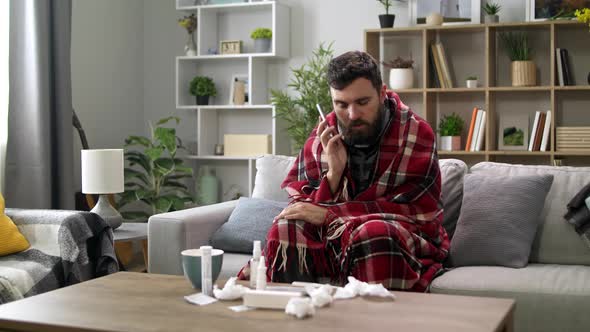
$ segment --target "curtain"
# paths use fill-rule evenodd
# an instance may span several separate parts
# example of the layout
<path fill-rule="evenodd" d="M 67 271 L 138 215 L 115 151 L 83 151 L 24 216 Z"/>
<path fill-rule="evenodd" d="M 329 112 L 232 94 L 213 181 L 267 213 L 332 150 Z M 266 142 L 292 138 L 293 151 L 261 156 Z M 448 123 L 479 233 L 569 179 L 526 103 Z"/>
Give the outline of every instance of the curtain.
<path fill-rule="evenodd" d="M 10 84 L 5 196 L 7 207 L 24 208 L 74 209 L 72 108 L 70 54 L 71 40 L 71 0 L 17 0 L 10 3 L 10 45 L 9 56 L 10 70 L 9 74 Z"/>
<path fill-rule="evenodd" d="M 9 96 L 8 64 L 9 38 L 9 1 L 0 1 L 0 193 L 4 193 L 5 158 L 6 152 L 7 130 L 8 98 Z"/>

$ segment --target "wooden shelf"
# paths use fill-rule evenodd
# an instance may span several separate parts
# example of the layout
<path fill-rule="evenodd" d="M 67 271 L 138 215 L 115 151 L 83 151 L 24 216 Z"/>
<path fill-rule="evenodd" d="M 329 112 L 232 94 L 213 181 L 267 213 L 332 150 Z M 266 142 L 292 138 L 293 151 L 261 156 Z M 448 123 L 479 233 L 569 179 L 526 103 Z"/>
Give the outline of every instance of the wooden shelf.
<path fill-rule="evenodd" d="M 411 27 L 384 29 L 367 29 L 364 34 L 365 50 L 379 61 L 398 57 L 412 57 L 416 66 L 415 83 L 418 88 L 399 91 L 405 103 L 413 109 L 434 128 L 445 114 L 457 113 L 465 122 L 465 126 L 469 127 L 472 111 L 476 107 L 486 111 L 486 125 L 484 137 L 484 151 L 437 151 L 440 156 L 453 157 L 473 163 L 483 160 L 535 164 L 552 164 L 556 157 L 568 157 L 568 163 L 583 165 L 589 163 L 590 151 L 555 151 L 557 135 L 556 128 L 566 126 L 590 126 L 590 118 L 586 112 L 590 107 L 590 85 L 586 85 L 587 70 L 590 66 L 590 48 L 579 41 L 588 36 L 588 28 L 586 24 L 570 20 L 432 26 L 420 25 Z M 551 122 L 548 145 L 550 151 L 499 151 L 498 137 L 500 126 L 511 126 L 504 117 L 508 114 L 521 113 L 523 119 L 519 126 L 531 133 L 535 115 L 539 111 L 551 111 Z M 511 87 L 511 65 L 500 39 L 500 33 L 506 31 L 527 31 L 530 44 L 534 51 L 533 59 L 537 68 L 537 86 Z M 455 88 L 434 88 L 430 46 L 436 42 L 442 43 L 447 64 L 445 69 Z M 571 71 L 578 73 L 575 86 L 559 86 L 555 84 L 557 74 L 555 48 L 568 48 Z M 465 88 L 463 78 L 477 75 L 482 86 L 474 89 Z M 465 128 L 460 139 L 464 145 L 468 137 Z M 383 78 L 387 83 L 388 72 L 384 71 Z M 524 126 L 528 115 L 528 129 Z"/>
<path fill-rule="evenodd" d="M 483 156 L 487 153 L 484 151 L 459 151 L 461 150 L 453 151 L 445 151 L 439 150 L 438 153 L 438 155 L 444 156 L 453 155 L 470 155 Z"/>
<path fill-rule="evenodd" d="M 487 88 L 479 87 L 477 88 L 430 88 L 426 89 L 427 92 L 444 93 L 468 93 L 485 92 Z"/>
<path fill-rule="evenodd" d="M 550 91 L 552 87 L 550 86 L 533 86 L 529 87 L 490 87 L 489 90 L 492 91 L 500 91 L 517 92 L 538 91 Z"/>

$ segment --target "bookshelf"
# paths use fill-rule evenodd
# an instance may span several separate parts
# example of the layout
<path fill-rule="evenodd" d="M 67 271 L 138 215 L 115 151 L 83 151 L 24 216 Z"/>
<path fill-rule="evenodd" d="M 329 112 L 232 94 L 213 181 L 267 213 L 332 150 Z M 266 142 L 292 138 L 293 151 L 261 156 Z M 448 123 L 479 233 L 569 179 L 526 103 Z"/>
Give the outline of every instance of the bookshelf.
<path fill-rule="evenodd" d="M 512 163 L 552 165 L 559 158 L 563 165 L 579 166 L 590 165 L 590 150 L 570 151 L 556 151 L 556 128 L 562 126 L 590 126 L 590 87 L 586 80 L 590 67 L 590 34 L 587 25 L 573 21 L 538 21 L 526 22 L 455 25 L 443 26 L 419 26 L 406 28 L 368 29 L 364 32 L 365 50 L 379 61 L 392 59 L 397 56 L 412 57 L 416 64 L 414 71 L 415 88 L 396 91 L 402 100 L 436 129 L 439 121 L 443 115 L 455 112 L 465 120 L 466 126 L 462 135 L 463 149 L 467 140 L 467 132 L 473 108 L 477 107 L 486 110 L 486 122 L 484 147 L 482 151 L 439 151 L 440 157 L 461 159 L 470 165 L 484 160 Z M 530 136 L 536 111 L 551 110 L 552 118 L 547 151 L 500 150 L 498 145 L 498 125 L 503 114 L 516 113 L 528 114 Z M 537 68 L 537 85 L 529 87 L 511 87 L 510 62 L 499 40 L 500 32 L 523 31 L 527 33 L 533 49 L 533 59 Z M 436 42 L 443 44 L 454 88 L 439 88 L 434 86 L 429 59 L 430 45 Z M 575 85 L 558 86 L 555 48 L 568 48 L 571 69 Z M 465 87 L 465 78 L 473 75 L 479 77 L 479 87 L 470 89 Z M 389 81 L 389 72 L 382 66 L 384 83 Z"/>
<path fill-rule="evenodd" d="M 198 25 L 196 35 L 197 56 L 176 56 L 175 61 L 175 96 L 177 109 L 197 112 L 197 120 L 193 125 L 197 143 L 196 151 L 182 157 L 188 160 L 194 169 L 197 178 L 202 165 L 212 169 L 220 183 L 220 200 L 225 201 L 232 198 L 228 195 L 235 189 L 244 196 L 250 196 L 253 190 L 256 171 L 255 165 L 258 155 L 235 156 L 215 155 L 215 145 L 224 144 L 224 135 L 229 134 L 244 134 L 267 135 L 271 137 L 271 154 L 288 154 L 290 150 L 290 142 L 286 130 L 286 123 L 276 116 L 275 106 L 270 104 L 269 92 L 274 75 L 267 70 L 270 64 L 290 58 L 290 7 L 276 1 L 264 1 L 248 0 L 229 3 L 196 5 L 194 0 L 176 0 L 176 8 L 181 15 L 196 14 Z M 196 105 L 195 97 L 190 94 L 188 88 L 192 79 L 198 75 L 212 77 L 217 89 L 217 96 L 210 98 L 210 105 Z M 256 53 L 250 34 L 257 27 L 266 27 L 271 29 L 273 33 L 270 50 L 265 53 Z M 234 105 L 231 101 L 233 78 L 238 75 L 248 80 L 246 91 L 248 99 L 244 105 Z M 242 40 L 242 54 L 210 54 L 209 49 L 218 48 L 222 40 Z"/>

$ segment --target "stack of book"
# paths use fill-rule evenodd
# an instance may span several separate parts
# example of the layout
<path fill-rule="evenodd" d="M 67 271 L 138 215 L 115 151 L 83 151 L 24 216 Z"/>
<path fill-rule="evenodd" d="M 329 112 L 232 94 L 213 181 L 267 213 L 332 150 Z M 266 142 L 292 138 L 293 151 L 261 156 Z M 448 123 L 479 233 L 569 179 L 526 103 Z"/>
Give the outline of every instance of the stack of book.
<path fill-rule="evenodd" d="M 536 113 L 529 141 L 528 151 L 547 151 L 549 143 L 549 136 L 551 125 L 551 111 L 545 111 L 547 112 L 537 111 Z"/>
<path fill-rule="evenodd" d="M 560 48 L 556 48 L 555 51 L 556 55 L 555 60 L 556 58 L 557 78 L 559 86 L 575 85 L 571 73 L 569 62 L 568 52 L 567 49 Z"/>
<path fill-rule="evenodd" d="M 432 69 L 431 71 L 433 74 L 432 78 L 433 82 L 433 86 L 436 88 L 453 88 L 453 84 L 447 59 L 443 46 L 440 42 L 438 42 L 431 45 L 429 55 L 430 65 Z"/>
<path fill-rule="evenodd" d="M 486 121 L 486 111 L 479 109 L 476 106 L 473 110 L 466 144 L 465 151 L 481 151 L 483 148 L 484 137 Z"/>

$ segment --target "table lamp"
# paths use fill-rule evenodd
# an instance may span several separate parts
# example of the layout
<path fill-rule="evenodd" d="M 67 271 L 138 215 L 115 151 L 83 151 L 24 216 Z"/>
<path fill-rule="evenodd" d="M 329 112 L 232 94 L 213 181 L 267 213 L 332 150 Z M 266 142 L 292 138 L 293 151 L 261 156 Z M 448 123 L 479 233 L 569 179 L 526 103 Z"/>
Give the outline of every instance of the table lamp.
<path fill-rule="evenodd" d="M 95 213 L 105 220 L 114 230 L 121 225 L 123 220 L 121 214 L 109 203 L 108 194 L 120 193 L 124 191 L 124 156 L 123 149 L 88 149 L 82 151 L 81 158 L 82 172 L 82 192 L 86 194 L 99 194 L 99 200 L 91 212 Z"/>

